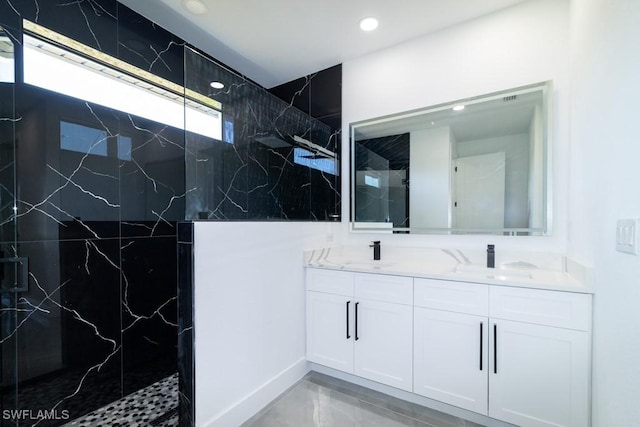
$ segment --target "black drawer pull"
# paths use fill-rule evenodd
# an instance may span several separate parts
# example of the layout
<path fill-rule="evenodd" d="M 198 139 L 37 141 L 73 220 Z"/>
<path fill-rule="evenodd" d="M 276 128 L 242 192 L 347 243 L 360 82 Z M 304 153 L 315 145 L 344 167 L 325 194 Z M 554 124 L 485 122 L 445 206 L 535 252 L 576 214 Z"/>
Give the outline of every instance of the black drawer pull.
<path fill-rule="evenodd" d="M 349 306 L 351 302 L 352 301 L 347 301 L 346 304 L 346 339 L 350 339 L 351 337 L 349 333 L 350 320 L 349 319 Z"/>
<path fill-rule="evenodd" d="M 355 339 L 356 341 L 359 340 L 358 331 L 358 310 L 359 302 L 356 302 L 355 305 Z"/>
<path fill-rule="evenodd" d="M 481 322 L 480 325 L 480 358 L 479 356 L 480 364 L 480 369 L 482 372 L 483 368 L 483 322 Z"/>
<path fill-rule="evenodd" d="M 497 326 L 498 325 L 494 324 L 494 340 L 493 344 L 494 356 L 494 374 L 497 374 Z"/>

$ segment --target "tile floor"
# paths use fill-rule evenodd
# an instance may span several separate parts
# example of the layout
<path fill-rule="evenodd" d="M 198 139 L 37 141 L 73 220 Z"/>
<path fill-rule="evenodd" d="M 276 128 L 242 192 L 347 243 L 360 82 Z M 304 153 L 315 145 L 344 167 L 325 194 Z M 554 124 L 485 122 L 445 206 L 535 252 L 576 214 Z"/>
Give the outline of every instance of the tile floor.
<path fill-rule="evenodd" d="M 67 423 L 65 427 L 139 427 L 172 427 L 178 425 L 178 374 L 175 374 L 150 386 L 138 391 L 88 414 Z"/>
<path fill-rule="evenodd" d="M 387 395 L 315 372 L 311 372 L 261 411 L 245 423 L 242 427 L 400 427 L 404 426 L 417 427 L 480 427 L 480 425 L 411 403 L 397 399 Z M 66 427 L 96 427 L 100 426 L 141 427 L 172 427 L 178 425 L 177 402 L 177 374 L 68 423 Z"/>
<path fill-rule="evenodd" d="M 425 427 L 480 427 L 480 425 L 392 397 L 318 373 L 311 372 L 277 399 L 241 426 L 244 427 L 394 427 L 398 426 Z"/>

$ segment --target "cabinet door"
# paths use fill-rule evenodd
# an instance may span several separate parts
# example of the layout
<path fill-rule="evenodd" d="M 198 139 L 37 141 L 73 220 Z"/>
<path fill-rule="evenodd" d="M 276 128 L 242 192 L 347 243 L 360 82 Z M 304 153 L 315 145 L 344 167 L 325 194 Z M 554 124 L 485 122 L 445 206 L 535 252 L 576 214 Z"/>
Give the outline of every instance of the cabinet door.
<path fill-rule="evenodd" d="M 488 337 L 488 318 L 479 316 L 415 307 L 414 312 L 414 392 L 421 395 L 485 415 L 487 414 Z"/>
<path fill-rule="evenodd" d="M 346 372 L 353 373 L 353 320 L 350 313 L 353 309 L 354 302 L 348 297 L 337 295 L 308 291 L 307 296 L 307 360 Z"/>
<path fill-rule="evenodd" d="M 535 426 L 589 426 L 589 337 L 588 332 L 502 320 L 490 320 L 490 333 L 489 416 L 524 427 Z"/>
<path fill-rule="evenodd" d="M 357 328 L 354 332 L 355 338 L 355 349 L 354 374 L 362 377 L 408 391 L 412 391 L 412 322 L 412 306 L 368 300 L 359 300 L 354 308 L 357 316 Z"/>

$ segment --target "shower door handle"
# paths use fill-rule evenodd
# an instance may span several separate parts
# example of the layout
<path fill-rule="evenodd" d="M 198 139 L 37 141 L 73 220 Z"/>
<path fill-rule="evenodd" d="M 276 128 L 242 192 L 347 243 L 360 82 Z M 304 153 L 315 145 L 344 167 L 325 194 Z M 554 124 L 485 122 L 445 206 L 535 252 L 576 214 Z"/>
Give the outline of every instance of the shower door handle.
<path fill-rule="evenodd" d="M 9 282 L 13 282 L 10 287 L 4 287 L 0 288 L 0 292 L 5 293 L 13 293 L 28 292 L 29 268 L 29 262 L 27 257 L 15 257 L 13 258 L 0 258 L 0 274 L 3 282 L 8 278 Z M 13 268 L 15 273 L 12 280 L 12 276 L 7 274 L 7 268 Z"/>

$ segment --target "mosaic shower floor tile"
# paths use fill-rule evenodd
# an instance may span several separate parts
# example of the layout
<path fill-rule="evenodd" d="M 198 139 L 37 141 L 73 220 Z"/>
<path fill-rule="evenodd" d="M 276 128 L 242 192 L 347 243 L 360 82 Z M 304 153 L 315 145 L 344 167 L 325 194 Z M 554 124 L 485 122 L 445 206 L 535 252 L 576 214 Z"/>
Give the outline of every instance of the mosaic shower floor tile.
<path fill-rule="evenodd" d="M 64 425 L 70 427 L 97 427 L 102 426 L 119 427 L 145 427 L 149 426 L 172 427 L 178 425 L 178 375 L 175 374 L 158 382 L 88 414 Z"/>

